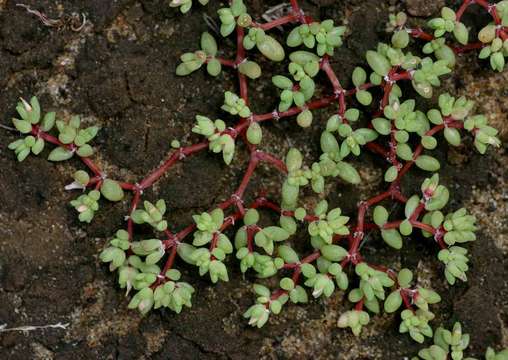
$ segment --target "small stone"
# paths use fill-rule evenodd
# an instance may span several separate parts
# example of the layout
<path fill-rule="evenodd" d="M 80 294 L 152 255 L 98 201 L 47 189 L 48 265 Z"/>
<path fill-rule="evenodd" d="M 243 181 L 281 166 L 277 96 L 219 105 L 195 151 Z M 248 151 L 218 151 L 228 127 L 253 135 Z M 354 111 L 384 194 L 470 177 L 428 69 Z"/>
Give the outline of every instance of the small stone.
<path fill-rule="evenodd" d="M 420 17 L 428 17 L 432 15 L 437 14 L 441 8 L 445 6 L 445 1 L 443 0 L 430 1 L 426 0 L 406 0 L 406 7 L 409 14 L 413 16 Z"/>

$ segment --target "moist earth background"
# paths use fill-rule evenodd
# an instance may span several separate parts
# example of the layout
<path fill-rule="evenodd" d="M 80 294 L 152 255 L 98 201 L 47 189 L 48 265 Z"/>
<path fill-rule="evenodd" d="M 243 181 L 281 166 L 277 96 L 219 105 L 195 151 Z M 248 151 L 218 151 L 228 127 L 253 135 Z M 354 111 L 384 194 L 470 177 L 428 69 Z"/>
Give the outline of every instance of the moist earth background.
<path fill-rule="evenodd" d="M 0 323 L 10 327 L 68 323 L 65 329 L 53 328 L 0 333 L 0 359 L 308 359 L 398 359 L 416 354 L 420 347 L 406 336 L 398 334 L 398 315 L 374 316 L 359 338 L 336 326 L 338 315 L 351 308 L 342 291 L 306 305 L 288 305 L 261 330 L 250 328 L 241 315 L 254 300 L 250 285 L 256 280 L 250 275 L 243 277 L 233 256 L 229 262 L 230 282 L 215 285 L 197 275 L 196 268 L 181 265 L 184 276 L 197 290 L 191 308 L 178 315 L 162 309 L 143 317 L 127 308 L 128 300 L 105 265 L 99 263 L 97 255 L 115 230 L 125 225 L 123 218 L 128 209 L 128 201 L 102 204 L 91 225 L 81 224 L 68 204 L 78 194 L 63 190 L 74 171 L 83 167 L 77 159 L 58 164 L 47 162 L 48 148 L 38 157 L 30 156 L 20 165 L 6 145 L 18 136 L 0 128 Z M 201 70 L 181 79 L 174 74 L 181 53 L 196 50 L 201 32 L 208 30 L 202 14 L 212 15 L 222 4 L 216 1 L 203 8 L 198 4 L 184 17 L 162 0 L 86 0 L 67 1 L 27 0 L 23 3 L 54 17 L 85 12 L 89 23 L 78 33 L 68 27 L 49 28 L 12 1 L 0 0 L 0 109 L 2 125 L 9 125 L 18 97 L 38 96 L 45 111 L 56 110 L 61 119 L 79 113 L 87 124 L 99 124 L 103 127 L 94 143 L 99 164 L 115 178 L 137 181 L 162 161 L 170 149 L 169 142 L 177 138 L 187 145 L 199 139 L 190 133 L 196 114 L 233 121 L 220 110 L 223 91 L 238 89 L 236 75 L 226 69 L 216 80 Z M 480 356 L 490 344 L 498 349 L 508 345 L 507 319 L 508 287 L 506 281 L 508 234 L 507 202 L 508 158 L 505 145 L 482 157 L 472 150 L 470 138 L 460 148 L 450 148 L 443 140 L 434 153 L 442 163 L 441 178 L 451 191 L 450 210 L 465 206 L 479 218 L 478 240 L 469 246 L 473 259 L 468 282 L 448 287 L 436 256 L 437 244 L 417 236 L 406 240 L 401 252 L 389 250 L 375 233 L 370 235 L 362 251 L 369 260 L 396 268 L 407 267 L 416 271 L 419 283 L 436 288 L 444 300 L 432 309 L 438 316 L 432 323 L 450 325 L 459 319 L 471 337 L 470 355 Z M 191 222 L 191 215 L 209 209 L 232 193 L 239 183 L 249 155 L 241 146 L 231 167 L 225 166 L 219 156 L 203 153 L 182 161 L 145 194 L 145 199 L 166 199 L 171 229 L 178 229 Z M 333 67 L 346 87 L 354 66 L 364 65 L 363 53 L 389 38 L 384 29 L 389 10 L 408 10 L 413 24 L 423 24 L 425 17 L 437 14 L 446 1 L 310 0 L 301 4 L 314 18 L 332 18 L 352 29 L 333 59 Z M 477 111 L 486 113 L 498 129 L 505 144 L 508 137 L 508 71 L 496 74 L 472 54 L 460 57 L 455 73 L 444 82 L 442 89 L 478 100 Z M 290 146 L 300 148 L 310 164 L 319 154 L 319 134 L 332 110 L 317 111 L 312 127 L 302 131 L 291 118 L 265 125 L 262 148 L 282 157 Z M 353 215 L 357 203 L 382 189 L 383 160 L 366 152 L 353 162 L 362 175 L 362 185 L 354 187 L 337 180 L 328 181 L 325 193 L 331 204 Z M 257 113 L 271 111 L 276 105 L 277 93 L 270 81 L 271 74 L 285 72 L 285 64 L 272 65 L 254 52 L 252 57 L 262 65 L 264 76 L 248 85 L 253 109 Z M 248 199 L 263 190 L 277 198 L 282 178 L 268 167 L 260 167 L 249 186 Z M 403 183 L 406 196 L 416 192 L 426 173 L 414 169 Z M 277 1 L 246 1 L 250 11 L 257 18 Z M 475 30 L 488 20 L 475 9 L 465 17 Z M 218 41 L 225 57 L 233 57 L 233 39 Z M 307 240 L 304 229 L 292 242 L 303 251 Z M 423 111 L 436 102 L 436 97 L 430 101 L 417 101 Z M 308 205 L 317 200 L 307 192 L 302 199 Z M 323 92 L 330 91 L 326 79 L 322 78 Z M 445 4 L 455 6 L 461 2 L 452 1 Z M 265 282 L 275 287 L 276 279 Z M 272 31 L 280 39 L 281 31 Z"/>

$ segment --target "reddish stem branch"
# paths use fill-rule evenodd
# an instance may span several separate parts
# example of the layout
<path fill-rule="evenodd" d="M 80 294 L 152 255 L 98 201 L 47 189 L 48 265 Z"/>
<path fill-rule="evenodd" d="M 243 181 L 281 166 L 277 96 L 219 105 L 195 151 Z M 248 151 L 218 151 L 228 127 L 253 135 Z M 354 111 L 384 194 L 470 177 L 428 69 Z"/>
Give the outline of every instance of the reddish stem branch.
<path fill-rule="evenodd" d="M 80 157 L 82 161 L 94 174 L 95 175 L 100 176 L 102 173 L 100 169 L 90 158 L 86 157 Z"/>
<path fill-rule="evenodd" d="M 136 209 L 140 200 L 141 195 L 141 191 L 135 191 L 131 204 L 129 211 L 128 221 L 127 228 L 128 228 L 129 240 L 132 240 L 133 236 L 133 221 L 131 216 L 132 214 Z"/>
<path fill-rule="evenodd" d="M 294 13 L 298 15 L 299 19 L 300 22 L 305 23 L 307 22 L 305 18 L 305 16 L 303 12 L 300 8 L 298 2 L 298 0 L 290 0 L 290 4 L 292 8 Z"/>
<path fill-rule="evenodd" d="M 235 193 L 236 196 L 240 199 L 242 198 L 249 182 L 257 166 L 259 160 L 258 159 L 254 154 L 251 154 L 251 155 L 248 167 L 238 188 Z"/>
<path fill-rule="evenodd" d="M 282 160 L 277 158 L 273 155 L 262 151 L 256 150 L 256 151 L 253 156 L 260 161 L 263 161 L 271 164 L 283 173 L 287 173 L 287 169 L 286 165 Z"/>
<path fill-rule="evenodd" d="M 364 304 L 365 300 L 362 296 L 362 299 L 357 303 L 356 304 L 354 308 L 355 311 L 362 311 L 363 309 Z"/>
<path fill-rule="evenodd" d="M 434 40 L 434 36 L 430 34 L 427 33 L 420 28 L 414 28 L 416 29 L 411 29 L 409 30 L 409 34 L 415 38 L 419 38 L 427 41 L 431 41 Z"/>
<path fill-rule="evenodd" d="M 434 234 L 436 233 L 436 229 L 430 225 L 421 222 L 415 221 L 411 220 L 413 221 L 410 221 L 412 226 L 420 229 L 432 234 Z"/>
<path fill-rule="evenodd" d="M 370 142 L 365 145 L 367 148 L 373 152 L 378 154 L 384 157 L 384 158 L 388 158 L 388 150 L 386 149 L 382 146 L 374 142 Z"/>
<path fill-rule="evenodd" d="M 297 107 L 293 107 L 283 112 L 274 111 L 270 113 L 260 114 L 252 116 L 253 121 L 260 122 L 288 117 L 293 116 L 298 114 L 304 110 L 304 108 Z M 307 109 L 311 110 L 323 108 L 328 106 L 336 101 L 338 97 L 335 95 L 333 95 L 307 103 L 305 106 Z"/>
<path fill-rule="evenodd" d="M 290 14 L 274 20 L 267 23 L 262 23 L 262 24 L 254 22 L 253 21 L 252 26 L 260 28 L 265 31 L 267 31 L 273 28 L 290 23 L 297 21 L 299 21 L 300 17 L 300 15 L 294 14 Z"/>
<path fill-rule="evenodd" d="M 327 55 L 322 58 L 320 65 L 322 70 L 325 72 L 333 87 L 335 95 L 338 96 L 339 104 L 339 115 L 343 118 L 346 111 L 345 92 L 338 79 L 329 62 L 329 58 Z"/>
<path fill-rule="evenodd" d="M 460 21 L 464 13 L 470 5 L 474 3 L 476 1 L 474 0 L 464 0 L 460 7 L 459 8 L 456 12 L 456 21 Z"/>
<path fill-rule="evenodd" d="M 221 65 L 233 68 L 235 68 L 237 65 L 235 61 L 222 58 L 218 57 L 214 58 L 217 59 L 221 64 Z M 206 62 L 208 63 L 209 59 L 208 58 Z"/>
<path fill-rule="evenodd" d="M 456 54 L 461 54 L 472 50 L 481 49 L 486 46 L 486 45 L 481 42 L 475 42 L 462 46 L 455 46 L 452 48 L 453 50 Z"/>
<path fill-rule="evenodd" d="M 208 147 L 208 142 L 204 142 L 196 144 L 187 147 L 183 147 L 176 151 L 172 153 L 169 157 L 160 167 L 156 169 L 140 182 L 140 188 L 145 189 L 149 187 L 161 177 L 178 161 L 183 159 L 188 156 L 192 155 Z"/>
<path fill-rule="evenodd" d="M 167 261 L 162 271 L 163 276 L 169 269 L 171 269 L 174 263 L 176 257 L 177 251 L 177 246 L 172 245 L 174 246 L 171 247 L 171 251 Z"/>

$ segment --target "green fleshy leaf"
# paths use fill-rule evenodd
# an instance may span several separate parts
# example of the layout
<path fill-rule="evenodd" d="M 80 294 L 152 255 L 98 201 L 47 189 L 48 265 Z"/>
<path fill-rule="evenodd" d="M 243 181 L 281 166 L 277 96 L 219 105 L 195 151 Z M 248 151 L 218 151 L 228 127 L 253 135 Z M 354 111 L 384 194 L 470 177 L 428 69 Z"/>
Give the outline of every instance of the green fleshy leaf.
<path fill-rule="evenodd" d="M 121 187 L 119 183 L 113 180 L 109 179 L 105 179 L 102 184 L 100 190 L 103 196 L 107 199 L 111 201 L 119 201 L 123 199 L 124 195 L 123 189 Z"/>
<path fill-rule="evenodd" d="M 73 156 L 73 152 L 66 149 L 62 147 L 57 147 L 51 151 L 48 157 L 49 162 L 50 161 L 64 161 L 69 159 Z"/>

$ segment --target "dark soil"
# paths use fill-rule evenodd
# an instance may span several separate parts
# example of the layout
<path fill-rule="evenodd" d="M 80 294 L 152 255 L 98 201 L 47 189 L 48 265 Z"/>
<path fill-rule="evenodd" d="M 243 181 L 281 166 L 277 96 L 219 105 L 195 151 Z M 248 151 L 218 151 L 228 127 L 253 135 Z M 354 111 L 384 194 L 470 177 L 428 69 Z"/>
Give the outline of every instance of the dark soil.
<path fill-rule="evenodd" d="M 143 318 L 126 308 L 128 301 L 105 266 L 98 262 L 97 255 L 111 234 L 122 225 L 128 204 L 105 204 L 90 226 L 79 223 L 68 203 L 76 195 L 63 191 L 74 170 L 82 166 L 77 160 L 55 165 L 45 160 L 48 150 L 19 164 L 7 146 L 17 136 L 0 128 L 0 325 L 11 327 L 68 323 L 66 329 L 55 328 L 0 333 L 0 359 L 237 359 L 256 358 L 307 359 L 398 359 L 415 354 L 419 347 L 397 331 L 399 319 L 395 316 L 375 316 L 359 339 L 336 327 L 338 315 L 349 308 L 342 292 L 306 306 L 289 305 L 261 330 L 249 328 L 241 315 L 253 301 L 249 285 L 254 279 L 244 279 L 232 260 L 231 281 L 213 286 L 193 269 L 184 267 L 185 276 L 197 289 L 193 307 L 178 316 L 168 311 L 155 311 Z M 166 157 L 171 139 L 182 139 L 186 145 L 198 138 L 189 134 L 196 113 L 231 121 L 219 110 L 223 91 L 236 89 L 236 76 L 226 72 L 215 81 L 200 71 L 184 79 L 173 74 L 181 52 L 194 50 L 201 32 L 208 29 L 202 18 L 203 12 L 213 15 L 219 4 L 215 1 L 205 8 L 196 5 L 189 15 L 181 16 L 163 0 L 59 0 L 24 0 L 28 4 L 55 19 L 64 14 L 85 13 L 90 23 L 78 33 L 65 26 L 59 29 L 44 27 L 39 20 L 9 0 L 0 0 L 0 107 L 3 125 L 9 124 L 17 98 L 38 95 L 45 110 L 55 109 L 62 118 L 75 113 L 103 127 L 97 140 L 98 160 L 108 173 L 135 182 Z M 446 285 L 436 254 L 436 245 L 417 237 L 397 253 L 387 250 L 376 236 L 363 248 L 367 257 L 396 268 L 405 266 L 418 270 L 418 280 L 437 289 L 443 297 L 434 325 L 460 320 L 472 336 L 471 355 L 480 356 L 489 345 L 498 348 L 508 345 L 507 319 L 508 289 L 506 275 L 508 244 L 508 157 L 504 147 L 483 157 L 470 150 L 473 144 L 469 141 L 457 150 L 444 145 L 435 151 L 443 164 L 442 179 L 452 192 L 451 208 L 466 206 L 478 217 L 481 229 L 477 241 L 471 245 L 472 267 L 467 284 Z M 228 169 L 217 155 L 203 154 L 190 158 L 173 169 L 147 195 L 148 199 L 163 197 L 168 202 L 171 225 L 176 230 L 189 222 L 191 214 L 208 209 L 226 197 L 238 185 L 247 154 L 240 148 L 235 165 Z M 353 30 L 332 64 L 345 84 L 354 66 L 361 64 L 364 52 L 387 38 L 384 29 L 389 7 L 409 10 L 414 17 L 434 14 L 445 1 L 348 0 L 342 1 L 310 0 L 302 5 L 315 17 L 331 17 Z M 460 59 L 457 70 L 443 87 L 456 94 L 467 94 L 478 101 L 478 112 L 486 112 L 507 140 L 508 73 L 496 74 L 470 54 Z M 309 161 L 317 156 L 319 134 L 327 114 L 323 111 L 311 129 L 302 131 L 289 120 L 265 126 L 265 148 L 281 156 L 292 145 L 306 152 Z M 330 201 L 352 214 L 356 203 L 382 188 L 380 160 L 368 154 L 356 162 L 365 181 L 359 189 L 332 181 L 327 190 Z M 250 83 L 254 112 L 271 111 L 275 106 L 274 91 L 269 82 L 271 71 L 283 71 L 258 58 L 266 71 L 260 80 Z M 276 196 L 281 180 L 268 169 L 260 169 L 249 188 L 249 196 L 263 189 Z M 248 1 L 252 13 L 258 16 L 277 1 Z M 414 171 L 407 180 L 406 193 L 416 190 L 425 173 Z M 474 14 L 468 17 L 476 27 L 485 20 Z M 232 41 L 221 41 L 222 49 L 231 49 Z"/>

